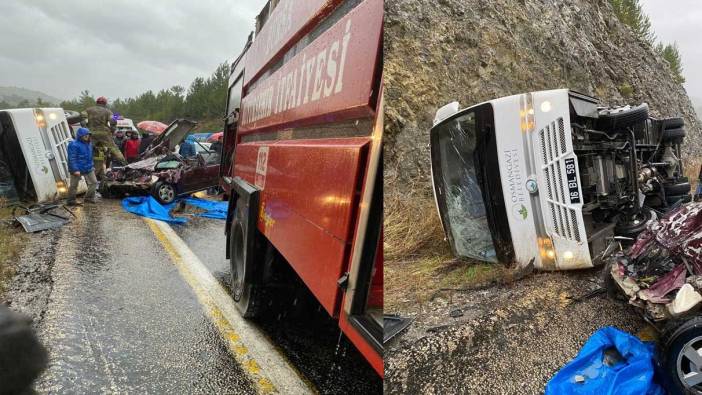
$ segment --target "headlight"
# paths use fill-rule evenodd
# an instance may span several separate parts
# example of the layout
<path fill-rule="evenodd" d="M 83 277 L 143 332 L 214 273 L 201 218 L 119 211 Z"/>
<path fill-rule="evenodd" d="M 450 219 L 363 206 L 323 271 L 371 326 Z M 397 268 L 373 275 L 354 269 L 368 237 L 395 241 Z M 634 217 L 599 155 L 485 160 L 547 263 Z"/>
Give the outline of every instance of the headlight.
<path fill-rule="evenodd" d="M 35 116 L 35 121 L 38 127 L 41 128 L 45 128 L 46 126 L 46 121 L 44 116 L 43 113 L 38 110 L 35 110 L 34 114 Z"/>
<path fill-rule="evenodd" d="M 542 237 L 538 239 L 538 243 L 542 264 L 545 266 L 555 266 L 556 256 L 552 241 L 550 237 Z"/>

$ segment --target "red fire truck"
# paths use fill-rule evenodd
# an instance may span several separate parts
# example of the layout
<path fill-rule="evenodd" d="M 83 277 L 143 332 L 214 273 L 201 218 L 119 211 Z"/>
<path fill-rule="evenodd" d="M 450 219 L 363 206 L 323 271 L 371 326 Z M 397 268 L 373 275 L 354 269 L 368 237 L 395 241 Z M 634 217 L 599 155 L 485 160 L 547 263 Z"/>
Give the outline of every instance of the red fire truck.
<path fill-rule="evenodd" d="M 291 281 L 290 272 L 306 286 L 330 315 L 338 320 L 340 328 L 382 378 L 383 374 L 382 166 L 382 44 L 383 0 L 270 0 L 257 18 L 256 30 L 231 68 L 221 171 L 222 185 L 230 201 L 227 224 L 227 256 L 230 260 L 233 297 L 243 317 L 253 317 Z"/>

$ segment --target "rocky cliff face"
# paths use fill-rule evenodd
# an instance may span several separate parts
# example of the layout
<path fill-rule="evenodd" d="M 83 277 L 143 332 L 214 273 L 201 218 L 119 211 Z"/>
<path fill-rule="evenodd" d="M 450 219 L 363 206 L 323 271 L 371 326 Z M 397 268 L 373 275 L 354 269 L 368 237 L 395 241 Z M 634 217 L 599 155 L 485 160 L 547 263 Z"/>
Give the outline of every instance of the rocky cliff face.
<path fill-rule="evenodd" d="M 656 55 L 651 45 L 636 38 L 630 30 L 618 20 L 607 0 L 436 0 L 386 0 L 385 49 L 384 75 L 386 87 L 386 179 L 403 181 L 429 178 L 428 131 L 437 108 L 455 100 L 465 107 L 493 98 L 542 89 L 569 88 L 595 96 L 608 105 L 648 103 L 655 117 L 681 115 L 685 118 L 688 135 L 685 153 L 689 156 L 702 152 L 702 137 L 699 123 L 687 94 L 680 84 L 675 83 L 667 63 Z M 393 182 L 389 187 L 402 186 L 404 182 Z"/>

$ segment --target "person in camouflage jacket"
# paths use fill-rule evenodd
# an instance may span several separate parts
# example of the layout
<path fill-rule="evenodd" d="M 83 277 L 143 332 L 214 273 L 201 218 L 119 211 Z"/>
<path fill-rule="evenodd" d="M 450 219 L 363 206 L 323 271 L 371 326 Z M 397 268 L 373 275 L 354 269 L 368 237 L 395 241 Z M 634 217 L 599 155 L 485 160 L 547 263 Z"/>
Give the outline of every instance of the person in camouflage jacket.
<path fill-rule="evenodd" d="M 96 105 L 86 109 L 83 115 L 87 117 L 87 127 L 92 131 L 92 140 L 96 146 L 102 146 L 107 148 L 109 152 L 112 161 L 122 164 L 126 164 L 126 161 L 122 153 L 114 142 L 112 134 L 112 128 L 115 122 L 112 118 L 113 114 L 107 107 L 107 99 L 101 96 L 96 101 Z"/>

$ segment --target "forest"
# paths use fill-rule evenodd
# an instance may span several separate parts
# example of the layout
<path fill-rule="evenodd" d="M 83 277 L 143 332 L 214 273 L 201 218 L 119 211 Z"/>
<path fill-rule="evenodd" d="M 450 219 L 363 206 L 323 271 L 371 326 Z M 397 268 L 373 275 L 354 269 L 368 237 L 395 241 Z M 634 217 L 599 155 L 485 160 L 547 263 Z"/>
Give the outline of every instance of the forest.
<path fill-rule="evenodd" d="M 187 118 L 200 122 L 198 130 L 218 128 L 225 115 L 227 92 L 227 83 L 229 75 L 229 66 L 223 62 L 208 78 L 198 77 L 194 79 L 187 90 L 183 86 L 177 85 L 155 92 L 149 90 L 135 97 L 113 99 L 108 97 L 109 102 L 108 106 L 112 111 L 132 120 L 136 123 L 143 120 L 156 120 L 167 124 L 177 118 Z M 78 98 L 63 101 L 58 105 L 67 110 L 82 111 L 95 103 L 96 96 L 87 90 L 83 90 Z"/>

